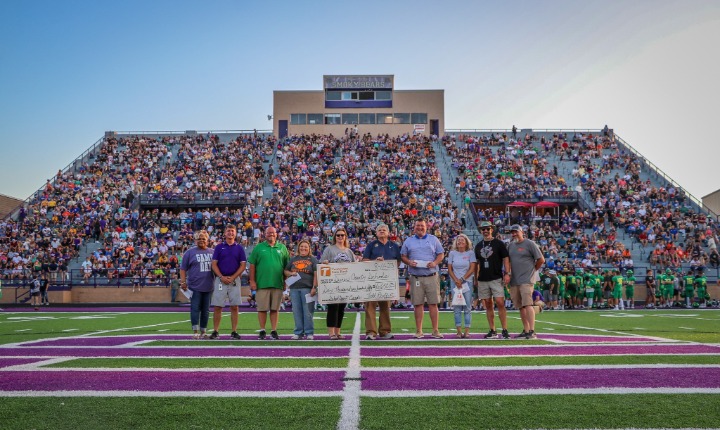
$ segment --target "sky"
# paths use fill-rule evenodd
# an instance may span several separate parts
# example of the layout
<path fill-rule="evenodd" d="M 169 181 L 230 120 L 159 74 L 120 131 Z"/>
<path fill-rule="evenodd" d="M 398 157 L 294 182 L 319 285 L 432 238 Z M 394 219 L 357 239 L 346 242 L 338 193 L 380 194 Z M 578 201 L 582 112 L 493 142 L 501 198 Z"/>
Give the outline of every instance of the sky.
<path fill-rule="evenodd" d="M 507 129 L 513 127 L 543 129 L 600 129 L 606 124 L 666 174 L 699 199 L 720 189 L 720 145 L 714 144 L 714 124 L 720 114 L 720 1 L 613 0 L 445 1 L 406 0 L 349 2 L 308 1 L 87 1 L 3 0 L 0 4 L 0 194 L 25 199 L 102 137 L 105 131 L 269 130 L 273 90 L 321 90 L 323 74 L 393 74 L 396 89 L 444 89 L 446 129 Z"/>

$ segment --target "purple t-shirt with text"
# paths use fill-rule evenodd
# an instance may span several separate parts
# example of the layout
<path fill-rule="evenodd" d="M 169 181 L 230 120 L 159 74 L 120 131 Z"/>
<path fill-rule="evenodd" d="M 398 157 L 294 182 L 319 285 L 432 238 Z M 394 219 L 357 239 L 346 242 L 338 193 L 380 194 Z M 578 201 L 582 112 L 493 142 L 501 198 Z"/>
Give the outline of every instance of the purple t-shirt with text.
<path fill-rule="evenodd" d="M 214 288 L 213 285 L 214 277 L 211 266 L 213 254 L 212 250 L 208 248 L 203 250 L 197 247 L 187 250 L 183 256 L 180 269 L 186 271 L 186 281 L 190 290 L 201 292 L 212 292 Z"/>

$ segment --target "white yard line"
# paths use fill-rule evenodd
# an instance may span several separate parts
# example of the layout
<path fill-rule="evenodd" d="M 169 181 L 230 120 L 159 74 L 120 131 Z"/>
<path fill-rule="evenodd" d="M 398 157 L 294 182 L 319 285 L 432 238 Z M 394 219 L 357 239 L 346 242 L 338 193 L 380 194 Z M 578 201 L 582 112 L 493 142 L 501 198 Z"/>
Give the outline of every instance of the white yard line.
<path fill-rule="evenodd" d="M 490 396 L 507 395 L 511 396 L 524 395 L 540 395 L 597 394 L 716 394 L 720 393 L 720 388 L 683 388 L 667 387 L 649 388 L 600 388 L 578 389 L 546 389 L 534 388 L 530 390 L 414 390 L 403 390 L 385 391 L 363 390 L 363 397 L 398 397 L 402 398 L 417 397 L 437 397 L 460 396 Z"/>
<path fill-rule="evenodd" d="M 580 364 L 576 365 L 549 365 L 527 366 L 467 366 L 463 367 L 459 366 L 454 367 L 450 366 L 436 367 L 431 366 L 421 367 L 363 367 L 362 372 L 422 372 L 433 371 L 452 372 L 483 371 L 504 371 L 527 370 L 594 370 L 605 369 L 609 370 L 618 369 L 646 369 L 650 368 L 654 369 L 677 368 L 720 368 L 720 364 L 635 364 L 627 365 L 619 364 L 615 365 L 611 364 Z"/>
<path fill-rule="evenodd" d="M 183 323 L 186 324 L 188 323 L 187 318 L 182 320 L 173 322 L 154 324 L 150 325 L 133 327 L 108 330 L 103 330 L 95 332 L 87 333 L 77 337 L 88 337 L 95 336 L 101 334 L 131 330 L 150 328 Z"/>
<path fill-rule="evenodd" d="M 357 313 L 354 326 L 349 356 L 349 361 L 345 376 L 345 384 L 342 396 L 343 398 L 340 414 L 340 418 L 337 424 L 337 430 L 356 430 L 359 428 L 360 414 L 359 416 L 360 404 L 361 381 L 360 378 L 361 373 L 360 352 L 360 334 L 361 324 L 360 313 Z"/>
<path fill-rule="evenodd" d="M 100 391 L 95 391 L 79 390 L 77 391 L 67 390 L 61 391 L 0 391 L 0 398 L 5 397 L 42 397 L 46 396 L 59 397 L 177 397 L 195 397 L 202 398 L 206 397 L 253 398 L 297 398 L 338 397 L 342 395 L 342 391 L 309 391 L 305 390 L 301 391 L 174 391 L 170 392 L 162 391 L 122 391 L 118 390 Z"/>
<path fill-rule="evenodd" d="M 64 358 L 60 359 L 52 359 L 34 363 L 10 366 L 0 369 L 0 371 L 25 371 L 30 370 L 42 372 L 55 372 L 59 371 L 64 372 L 116 372 L 120 373 L 127 372 L 166 372 L 170 373 L 191 372 L 201 371 L 205 374 L 211 376 L 215 373 L 290 373 L 313 372 L 342 372 L 346 369 L 340 368 L 319 367 L 317 368 L 215 368 L 211 369 L 205 368 L 168 368 L 134 367 L 121 368 L 109 367 L 85 367 L 81 368 L 71 367 L 63 368 L 59 367 L 49 368 L 40 368 L 37 366 L 52 364 L 63 361 L 74 360 L 74 358 Z"/>

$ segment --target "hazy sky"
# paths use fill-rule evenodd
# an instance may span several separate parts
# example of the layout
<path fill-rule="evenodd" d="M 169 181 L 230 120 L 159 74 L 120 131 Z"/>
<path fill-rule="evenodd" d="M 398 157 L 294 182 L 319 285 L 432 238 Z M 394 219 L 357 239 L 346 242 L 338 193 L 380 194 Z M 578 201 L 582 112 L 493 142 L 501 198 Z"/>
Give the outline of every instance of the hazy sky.
<path fill-rule="evenodd" d="M 400 1 L 339 2 L 335 1 L 51 1 L 1 0 L 0 9 L 0 193 L 24 199 L 96 141 L 107 130 L 202 130 L 269 129 L 273 90 L 320 90 L 323 74 L 394 74 L 396 89 L 445 89 L 446 128 L 592 128 L 608 126 L 698 198 L 720 189 L 718 169 L 720 146 L 714 142 L 714 125 L 720 111 L 720 1 Z"/>

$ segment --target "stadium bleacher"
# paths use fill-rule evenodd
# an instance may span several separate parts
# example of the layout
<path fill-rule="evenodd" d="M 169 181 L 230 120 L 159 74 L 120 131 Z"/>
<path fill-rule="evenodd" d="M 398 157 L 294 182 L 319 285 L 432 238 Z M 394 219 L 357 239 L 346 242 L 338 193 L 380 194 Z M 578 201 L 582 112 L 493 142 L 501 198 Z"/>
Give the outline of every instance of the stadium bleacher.
<path fill-rule="evenodd" d="M 244 244 L 253 247 L 267 226 L 275 226 L 290 250 L 302 238 L 309 237 L 318 256 L 335 228 L 343 225 L 351 235 L 351 248 L 360 255 L 378 223 L 389 224 L 393 240 L 402 241 L 411 231 L 411 221 L 422 216 L 429 220 L 430 230 L 448 246 L 460 231 L 477 240 L 476 222 L 487 219 L 502 229 L 511 223 L 522 223 L 554 265 L 572 272 L 576 267 L 633 268 L 642 283 L 646 269 L 682 272 L 703 268 L 711 282 L 718 280 L 717 217 L 702 210 L 684 191 L 649 168 L 650 164 L 613 134 L 598 130 L 581 132 L 527 132 L 513 136 L 508 132 L 449 132 L 440 141 L 420 136 L 292 136 L 281 141 L 262 133 L 110 135 L 57 175 L 0 224 L 0 271 L 5 286 L 25 287 L 37 275 L 47 273 L 52 283 L 73 287 L 88 285 L 127 286 L 140 279 L 143 284 L 167 286 L 185 249 L 192 244 L 192 232 L 200 227 L 209 230 L 213 241 L 222 240 L 214 233 L 230 222 L 239 226 Z"/>

